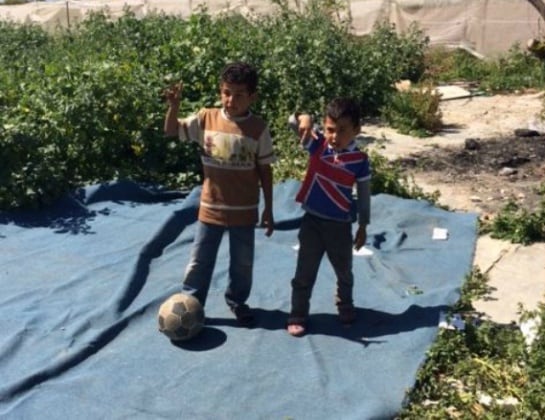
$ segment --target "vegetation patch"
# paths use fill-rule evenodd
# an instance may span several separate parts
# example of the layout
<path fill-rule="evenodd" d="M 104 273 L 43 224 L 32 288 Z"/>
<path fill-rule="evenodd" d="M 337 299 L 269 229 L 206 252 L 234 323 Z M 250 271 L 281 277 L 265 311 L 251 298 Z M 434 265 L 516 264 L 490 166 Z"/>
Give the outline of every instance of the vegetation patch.
<path fill-rule="evenodd" d="M 77 186 L 120 178 L 157 183 L 176 188 L 189 187 L 199 182 L 200 172 L 198 156 L 191 147 L 164 137 L 162 127 L 166 107 L 160 93 L 171 83 L 181 81 L 185 85 L 180 114 L 196 112 L 200 107 L 216 105 L 218 98 L 218 74 L 228 61 L 243 60 L 254 64 L 260 71 L 259 100 L 253 109 L 270 123 L 278 156 L 277 180 L 300 176 L 304 160 L 287 125 L 287 117 L 297 109 L 320 114 L 327 101 L 336 96 L 355 96 L 360 102 L 367 115 L 376 115 L 392 94 L 394 82 L 408 74 L 417 78 L 427 41 L 415 27 L 407 35 L 397 34 L 392 25 L 380 25 L 369 37 L 353 37 L 347 28 L 331 19 L 328 11 L 315 7 L 303 16 L 280 7 L 277 14 L 249 19 L 236 14 L 224 14 L 213 18 L 203 10 L 184 20 L 159 14 L 138 19 L 128 11 L 119 20 L 111 21 L 106 12 L 96 13 L 75 27 L 49 34 L 38 27 L 0 22 L 0 78 L 3 88 L 0 94 L 0 157 L 5 164 L 0 170 L 0 209 L 47 204 Z"/>
<path fill-rule="evenodd" d="M 545 409 L 545 384 L 542 373 L 545 368 L 544 345 L 544 330 L 545 306 L 540 306 L 538 310 L 530 312 L 520 308 L 522 321 L 534 320 L 533 336 L 523 334 L 518 325 L 501 325 L 481 318 L 470 303 L 475 299 L 487 297 L 490 291 L 487 285 L 488 277 L 475 268 L 466 279 L 460 301 L 450 310 L 449 317 L 459 316 L 463 321 L 463 328 L 446 328 L 440 329 L 437 339 L 427 354 L 427 360 L 419 371 L 416 385 L 408 394 L 408 403 L 397 419 L 541 419 Z"/>

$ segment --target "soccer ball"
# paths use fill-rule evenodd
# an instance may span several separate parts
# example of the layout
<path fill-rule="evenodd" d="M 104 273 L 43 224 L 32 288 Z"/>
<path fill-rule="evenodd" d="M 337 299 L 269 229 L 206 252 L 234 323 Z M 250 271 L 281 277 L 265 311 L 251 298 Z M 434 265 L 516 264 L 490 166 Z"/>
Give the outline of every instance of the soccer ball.
<path fill-rule="evenodd" d="M 190 295 L 180 293 L 176 293 L 163 302 L 160 307 L 158 313 L 158 317 L 159 331 L 174 341 L 183 341 L 188 340 L 197 335 L 203 328 L 205 316 L 203 307 L 197 299 Z"/>

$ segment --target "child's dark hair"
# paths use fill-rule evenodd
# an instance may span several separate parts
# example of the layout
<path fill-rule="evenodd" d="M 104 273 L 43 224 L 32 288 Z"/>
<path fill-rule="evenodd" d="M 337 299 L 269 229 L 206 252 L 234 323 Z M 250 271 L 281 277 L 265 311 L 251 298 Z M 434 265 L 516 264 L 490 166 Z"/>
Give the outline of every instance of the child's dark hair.
<path fill-rule="evenodd" d="M 355 99 L 346 97 L 339 97 L 332 100 L 326 107 L 325 116 L 331 119 L 336 122 L 341 118 L 348 118 L 352 123 L 354 127 L 359 126 L 360 124 L 361 111 L 360 107 L 358 103 Z"/>
<path fill-rule="evenodd" d="M 258 77 L 256 69 L 247 63 L 241 62 L 235 62 L 226 65 L 221 72 L 220 83 L 242 84 L 246 85 L 247 89 L 250 94 L 255 93 L 257 89 Z"/>

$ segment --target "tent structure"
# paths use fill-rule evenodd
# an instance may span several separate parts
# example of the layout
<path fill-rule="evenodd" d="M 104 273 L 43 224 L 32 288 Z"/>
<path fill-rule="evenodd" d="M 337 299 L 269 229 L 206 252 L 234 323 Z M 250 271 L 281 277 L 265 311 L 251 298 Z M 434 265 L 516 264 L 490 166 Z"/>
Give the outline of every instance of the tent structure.
<path fill-rule="evenodd" d="M 369 33 L 377 22 L 386 20 L 394 24 L 399 31 L 404 31 L 415 21 L 428 37 L 431 44 L 464 49 L 481 56 L 492 56 L 506 51 L 515 43 L 525 44 L 530 38 L 540 38 L 545 27 L 545 23 L 536 9 L 526 0 L 343 0 L 347 2 L 344 14 L 339 18 L 350 20 L 354 34 L 363 35 Z M 107 7 L 113 19 L 121 15 L 126 7 L 140 17 L 157 11 L 186 17 L 204 6 L 212 14 L 229 11 L 240 12 L 244 14 L 261 14 L 272 13 L 279 6 L 270 0 L 89 0 L 87 1 L 60 1 L 38 2 L 8 6 L 0 6 L 0 19 L 24 23 L 36 23 L 51 29 L 61 26 L 66 27 L 83 19 L 91 12 Z M 303 10 L 309 0 L 288 0 L 287 4 L 295 10 Z"/>

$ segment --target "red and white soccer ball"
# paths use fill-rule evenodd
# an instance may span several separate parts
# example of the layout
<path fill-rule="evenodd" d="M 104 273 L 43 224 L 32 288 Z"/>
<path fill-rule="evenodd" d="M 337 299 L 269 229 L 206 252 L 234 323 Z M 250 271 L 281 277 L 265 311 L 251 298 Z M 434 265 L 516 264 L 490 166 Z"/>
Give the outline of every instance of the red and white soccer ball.
<path fill-rule="evenodd" d="M 205 316 L 203 307 L 197 299 L 190 295 L 180 293 L 176 293 L 163 302 L 160 307 L 158 313 L 158 317 L 159 331 L 174 341 L 183 341 L 191 339 L 201 331 L 204 325 Z"/>

